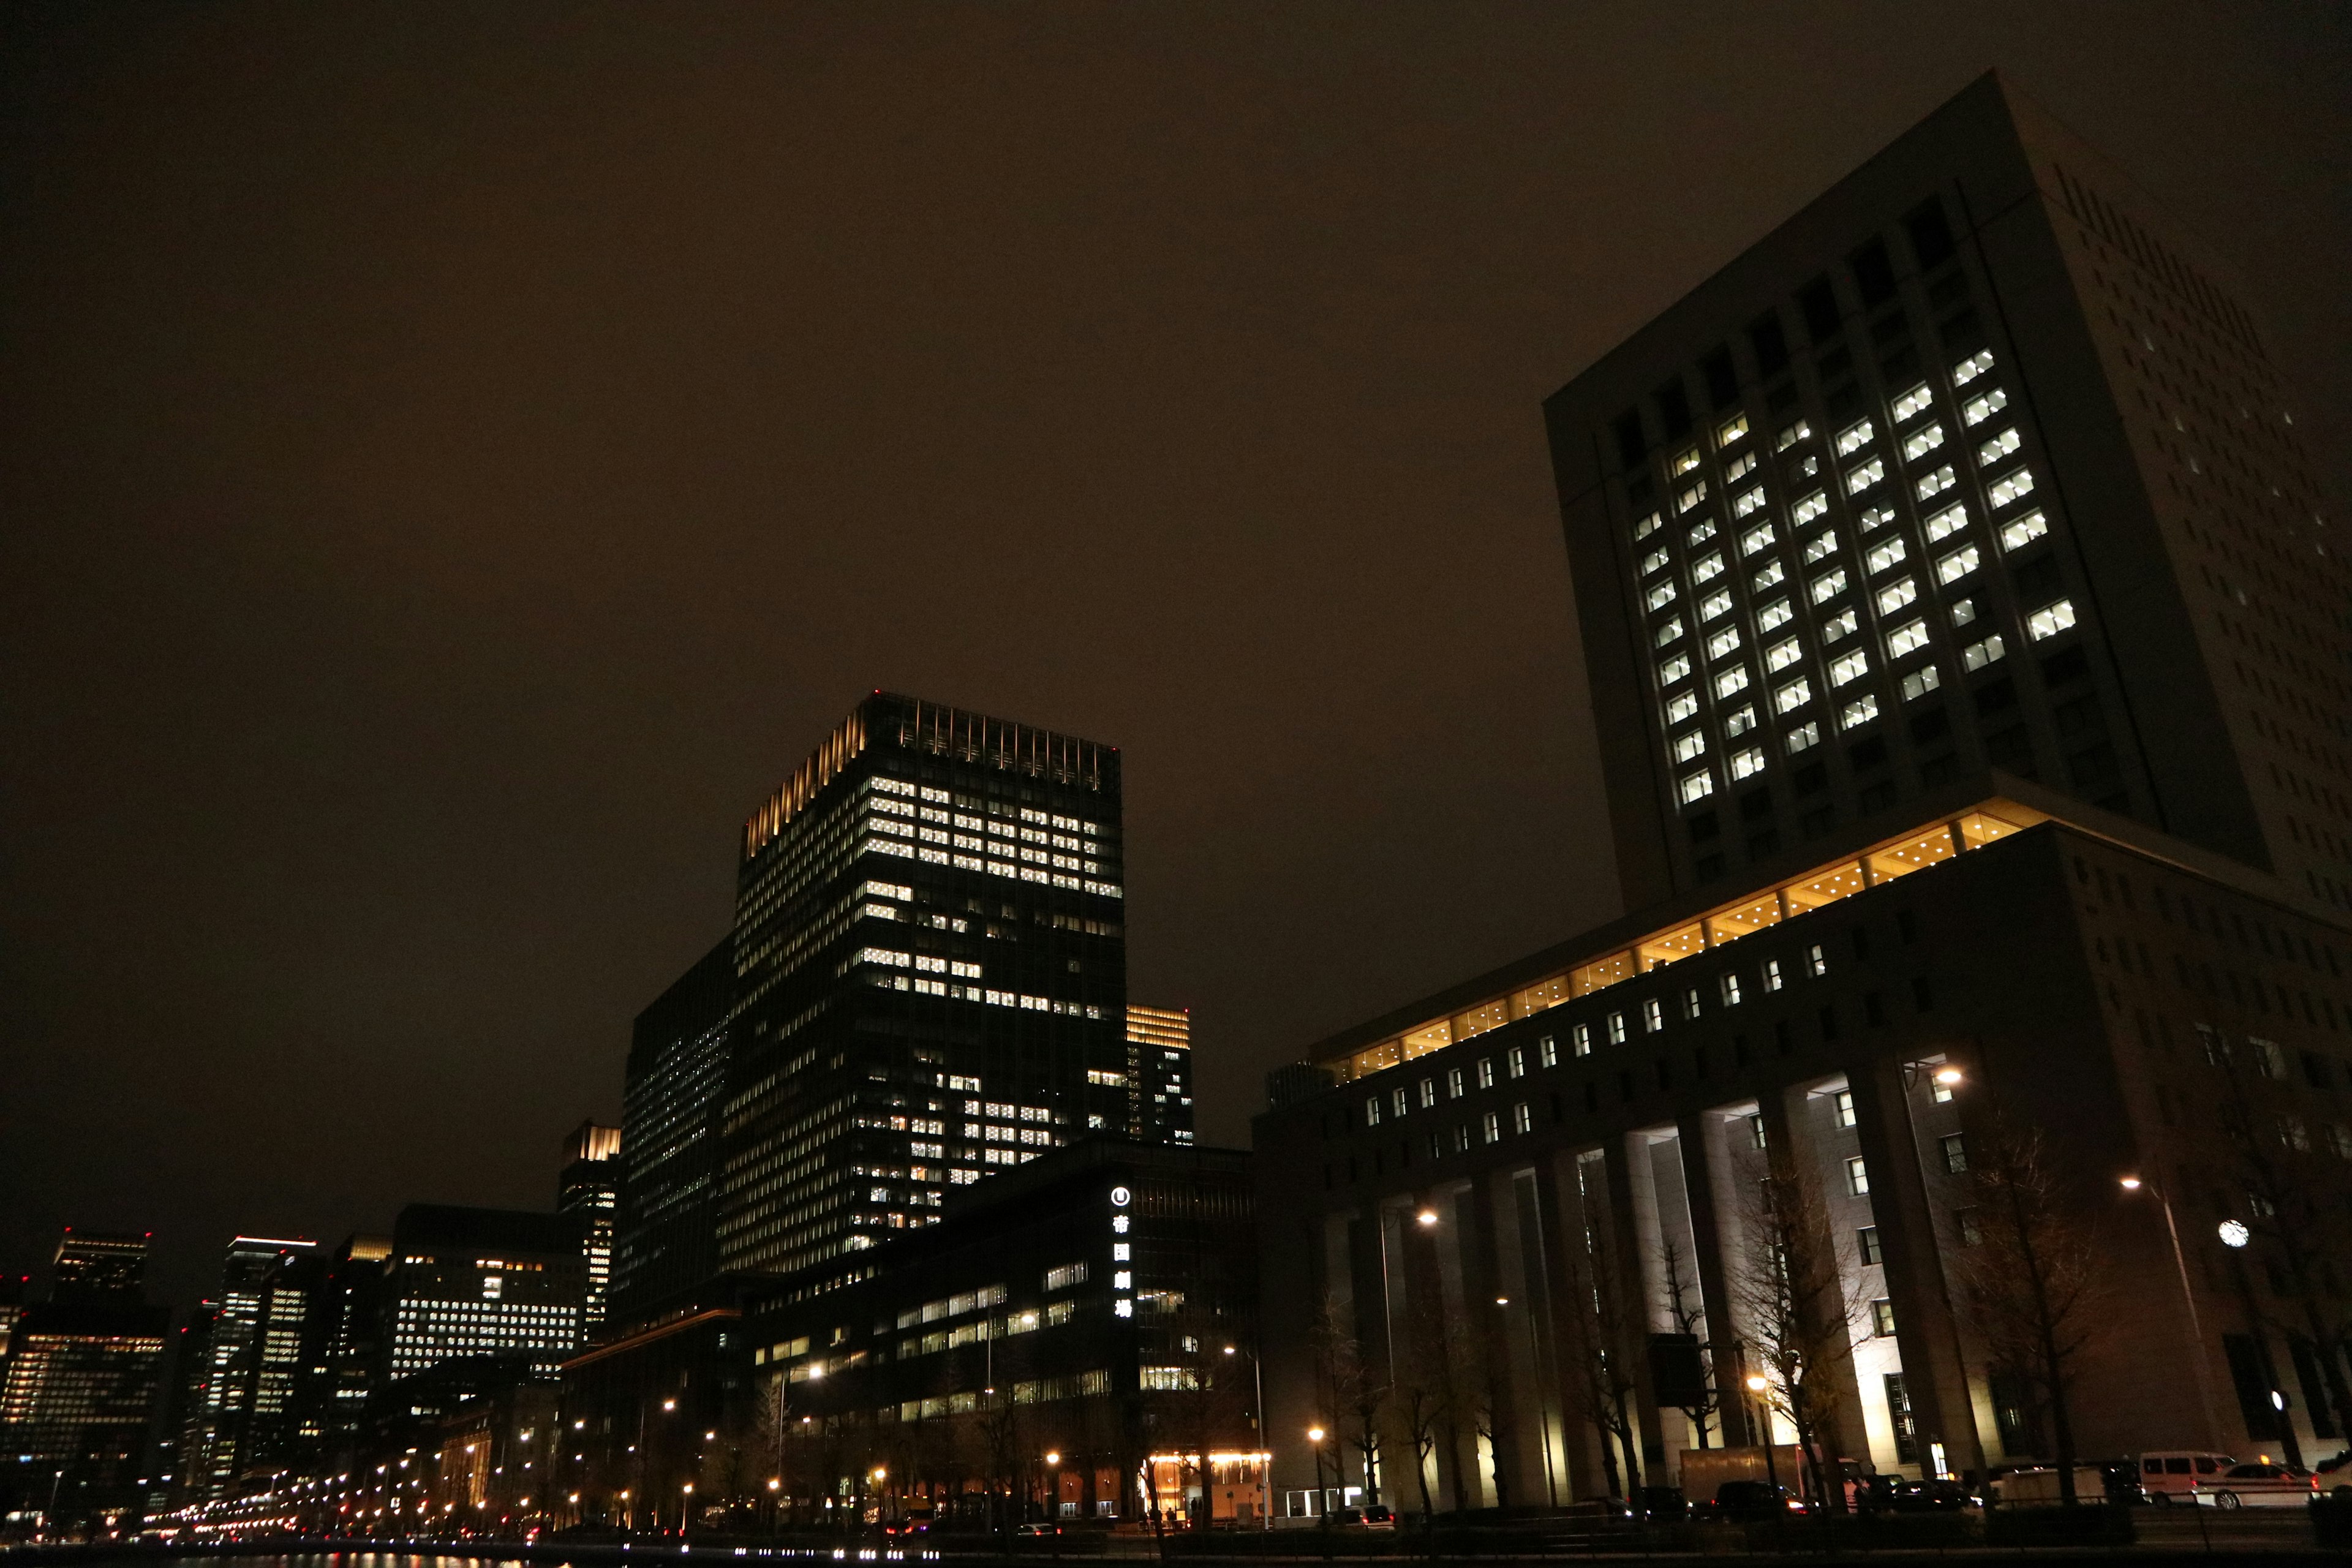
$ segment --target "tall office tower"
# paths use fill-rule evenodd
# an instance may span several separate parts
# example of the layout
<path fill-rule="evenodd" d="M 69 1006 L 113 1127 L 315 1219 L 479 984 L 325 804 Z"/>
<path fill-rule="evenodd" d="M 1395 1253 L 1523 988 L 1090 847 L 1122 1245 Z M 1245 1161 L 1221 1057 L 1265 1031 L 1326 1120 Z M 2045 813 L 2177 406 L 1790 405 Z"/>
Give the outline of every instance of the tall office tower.
<path fill-rule="evenodd" d="M 266 1406 L 262 1419 L 265 1426 L 283 1409 L 297 1363 L 307 1294 L 300 1284 L 289 1281 L 281 1268 L 289 1260 L 313 1257 L 318 1244 L 306 1240 L 239 1237 L 233 1239 L 225 1258 L 221 1293 L 212 1310 L 200 1377 L 201 1400 L 192 1412 L 192 1439 L 184 1449 L 181 1491 L 193 1501 L 212 1501 L 227 1495 L 251 1459 L 257 1411 Z"/>
<path fill-rule="evenodd" d="M 729 1068 L 729 1019 L 735 997 L 731 937 L 721 941 L 635 1018 L 627 1065 L 620 1159 L 623 1177 L 615 1223 L 611 1313 L 619 1322 L 634 1322 L 700 1287 L 718 1272 L 717 1232 L 719 1148 Z"/>
<path fill-rule="evenodd" d="M 511 1357 L 527 1361 L 534 1372 L 548 1375 L 581 1344 L 588 1279 L 581 1215 L 432 1205 L 411 1205 L 396 1218 L 387 1285 L 388 1335 L 381 1350 L 386 1380 L 404 1378 L 461 1357 Z"/>
<path fill-rule="evenodd" d="M 78 1232 L 67 1226 L 55 1256 L 51 1300 L 58 1301 L 142 1300 L 150 1237 L 146 1234 Z"/>
<path fill-rule="evenodd" d="M 169 1310 L 146 1305 L 141 1292 L 145 1237 L 90 1237 L 69 1232 L 58 1253 L 58 1267 L 49 1300 L 16 1314 L 0 1392 L 0 1511 L 17 1521 L 37 1515 L 46 1529 L 68 1528 L 82 1521 L 115 1519 L 136 1506 L 144 1438 L 161 1371 Z"/>
<path fill-rule="evenodd" d="M 719 1227 L 719 1264 L 727 1270 L 785 1272 L 839 1258 L 936 1217 L 948 1190 L 1128 1117 L 1118 753 L 1108 745 L 879 692 L 861 703 L 745 826 L 733 941 L 737 996 Z"/>
<path fill-rule="evenodd" d="M 332 1310 L 325 1385 L 317 1399 L 327 1452 L 341 1452 L 358 1434 L 377 1367 L 381 1364 L 393 1239 L 386 1236 L 354 1234 L 340 1247 L 331 1265 L 329 1298 Z"/>
<path fill-rule="evenodd" d="M 1157 1142 L 1189 1143 L 1194 1139 L 1189 1010 L 1159 1008 L 1129 1004 L 1126 1016 L 1128 1112 L 1126 1129 L 1130 1136 Z"/>
<path fill-rule="evenodd" d="M 621 1129 L 587 1121 L 575 1130 L 564 1142 L 564 1163 L 559 1176 L 557 1211 L 580 1214 L 584 1221 L 583 1249 L 587 1285 L 583 1307 L 583 1327 L 590 1331 L 605 1318 L 611 1278 L 614 1222 L 619 1183 Z"/>
<path fill-rule="evenodd" d="M 2224 268 L 2105 161 L 1989 74 L 1715 275 L 1553 396 L 1547 409 L 1621 870 L 1629 907 L 1787 859 L 1798 844 L 1862 821 L 1890 823 L 1921 790 L 1999 769 L 2269 871 L 2340 910 L 2352 906 L 2352 786 L 2345 560 L 2332 542 L 2282 374 Z"/>

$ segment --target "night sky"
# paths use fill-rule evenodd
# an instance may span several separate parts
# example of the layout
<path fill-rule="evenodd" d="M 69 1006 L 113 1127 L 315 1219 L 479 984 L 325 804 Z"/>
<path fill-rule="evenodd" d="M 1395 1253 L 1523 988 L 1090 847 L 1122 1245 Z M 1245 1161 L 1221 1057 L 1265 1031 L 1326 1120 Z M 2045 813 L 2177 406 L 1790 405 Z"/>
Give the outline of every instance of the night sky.
<path fill-rule="evenodd" d="M 1244 1142 L 1265 1071 L 1327 1033 L 1618 912 L 1538 404 L 1545 395 L 1989 66 L 1998 65 L 2239 266 L 2337 496 L 2352 476 L 2352 11 L 2341 5 L 2059 6 L 1512 5 L 8 7 L 0 21 L 0 1268 L 41 1271 L 61 1223 L 155 1231 L 160 1293 L 182 1303 L 210 1289 L 233 1231 L 341 1239 L 415 1199 L 546 1206 L 567 1128 L 616 1114 L 630 1018 L 726 928 L 740 822 L 865 691 L 881 686 L 1105 740 L 1124 751 L 1133 998 L 1193 1008 L 1202 1136 Z"/>

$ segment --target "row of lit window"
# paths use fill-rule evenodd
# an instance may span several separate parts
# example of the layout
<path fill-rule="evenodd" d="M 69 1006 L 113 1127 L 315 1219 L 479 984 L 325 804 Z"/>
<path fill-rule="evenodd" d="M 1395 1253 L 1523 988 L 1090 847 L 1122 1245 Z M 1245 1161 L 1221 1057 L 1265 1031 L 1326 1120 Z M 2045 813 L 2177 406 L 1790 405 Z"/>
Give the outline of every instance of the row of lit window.
<path fill-rule="evenodd" d="M 1448 1069 L 1444 1079 L 1445 1100 L 1459 1100 L 1475 1089 L 1490 1089 L 1496 1086 L 1498 1069 L 1507 1079 L 1523 1079 L 1530 1069 L 1528 1047 L 1513 1045 L 1499 1058 L 1491 1057 Z M 1385 1115 L 1404 1118 L 1416 1107 L 1427 1110 L 1440 1104 L 1439 1079 L 1422 1077 L 1411 1090 L 1402 1084 L 1364 1101 L 1365 1125 L 1378 1125 Z M 1637 1023 L 1642 1034 L 1658 1033 L 1665 1027 L 1665 999 L 1653 996 L 1633 1009 L 1608 1012 L 1597 1026 L 1607 1045 L 1627 1044 Z M 1568 1028 L 1570 1055 L 1580 1058 L 1593 1054 L 1596 1024 L 1578 1021 Z M 1717 975 L 1717 991 L 1721 1006 L 1738 1005 L 1744 997 L 1741 973 L 1726 971 Z M 1534 1043 L 1534 1068 L 1552 1068 L 1560 1061 L 1559 1037 L 1546 1033 Z M 1765 992 L 1783 990 L 1789 978 L 1780 959 L 1764 960 L 1759 973 Z M 1687 986 L 1681 992 L 1679 1006 L 1685 1021 L 1701 1017 L 1704 1007 L 1702 987 Z M 1825 953 L 1821 944 L 1809 945 L 1803 962 L 1807 973 L 1817 978 L 1828 973 Z"/>
<path fill-rule="evenodd" d="M 1075 874 L 1080 870 L 1101 872 L 1100 864 L 1056 855 L 1049 858 L 1062 869 L 1050 870 L 1039 866 L 1014 866 L 1007 861 L 959 853 L 928 845 L 919 847 L 888 837 L 868 837 L 858 846 L 858 853 L 882 853 L 931 864 L 950 865 L 959 869 L 978 871 L 1104 897 L 1124 899 L 1120 884 Z"/>
<path fill-rule="evenodd" d="M 868 975 L 866 982 L 875 987 L 963 1001 L 1097 1020 L 1105 1016 L 1102 1006 L 913 975 L 885 973 Z M 855 962 L 876 966 L 905 955 L 871 948 L 864 950 Z M 878 960 L 866 955 L 877 953 L 885 955 Z"/>

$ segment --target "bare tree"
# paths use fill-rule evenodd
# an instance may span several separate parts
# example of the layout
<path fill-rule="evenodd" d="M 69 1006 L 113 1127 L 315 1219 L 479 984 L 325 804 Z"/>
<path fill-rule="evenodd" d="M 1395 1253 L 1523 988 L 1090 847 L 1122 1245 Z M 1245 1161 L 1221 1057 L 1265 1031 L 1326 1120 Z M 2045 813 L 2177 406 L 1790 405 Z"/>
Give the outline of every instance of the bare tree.
<path fill-rule="evenodd" d="M 1391 1405 L 1391 1384 L 1371 1363 L 1360 1341 L 1328 1306 L 1317 1321 L 1315 1334 L 1319 1380 L 1329 1400 L 1335 1432 L 1340 1431 L 1340 1417 L 1348 1418 L 1347 1442 L 1360 1453 L 1367 1500 L 1377 1500 L 1381 1495 L 1381 1419 Z"/>
<path fill-rule="evenodd" d="M 2040 1130 L 2011 1122 L 1995 1102 L 1964 1154 L 1977 1242 L 1962 1251 L 1959 1272 L 1974 1319 L 1994 1362 L 2028 1382 L 2047 1416 L 2063 1503 L 2074 1504 L 2075 1450 L 2069 1396 L 2078 1356 L 2108 1320 L 2096 1235 L 2055 1173 Z"/>
<path fill-rule="evenodd" d="M 1696 1431 L 1698 1448 L 1707 1448 L 1710 1424 L 1719 1409 L 1720 1396 L 1715 1378 L 1712 1347 L 1699 1331 L 1706 1322 L 1703 1306 L 1690 1299 L 1693 1282 L 1685 1279 L 1681 1251 L 1670 1237 L 1662 1243 L 1661 1262 L 1670 1316 L 1677 1332 L 1696 1341 L 1701 1376 L 1699 1402 L 1678 1405 Z"/>
<path fill-rule="evenodd" d="M 1785 1150 L 1776 1147 L 1767 1152 L 1764 1176 L 1743 1190 L 1742 1218 L 1748 1245 L 1726 1288 L 1757 1370 L 1767 1379 L 1763 1402 L 1787 1417 L 1799 1440 L 1816 1498 L 1828 1501 L 1832 1496 L 1821 1463 L 1822 1440 L 1834 1417 L 1836 1398 L 1829 1370 L 1852 1355 L 1863 1305 L 1854 1270 L 1843 1257 L 1816 1177 Z"/>
<path fill-rule="evenodd" d="M 1440 1303 L 1423 1297 L 1407 1316 L 1400 1366 L 1396 1369 L 1394 1405 L 1413 1458 L 1413 1471 L 1425 1526 L 1433 1525 L 1433 1501 L 1430 1481 L 1432 1464 L 1442 1445 L 1451 1447 L 1457 1417 L 1457 1380 L 1454 1375 L 1454 1329 Z M 1460 1509 L 1458 1451 L 1447 1454 L 1448 1467 L 1455 1472 L 1455 1509 Z"/>
<path fill-rule="evenodd" d="M 1590 1196 L 1580 1245 L 1570 1246 L 1564 1259 L 1570 1300 L 1579 1310 L 1572 1348 L 1564 1347 L 1566 1394 L 1570 1405 L 1601 1434 L 1603 1472 L 1612 1496 L 1635 1497 L 1642 1483 L 1636 1426 L 1637 1368 L 1628 1347 L 1638 1342 L 1645 1329 L 1638 1279 L 1631 1278 L 1609 1237 L 1602 1215 L 1592 1212 L 1599 1200 Z"/>

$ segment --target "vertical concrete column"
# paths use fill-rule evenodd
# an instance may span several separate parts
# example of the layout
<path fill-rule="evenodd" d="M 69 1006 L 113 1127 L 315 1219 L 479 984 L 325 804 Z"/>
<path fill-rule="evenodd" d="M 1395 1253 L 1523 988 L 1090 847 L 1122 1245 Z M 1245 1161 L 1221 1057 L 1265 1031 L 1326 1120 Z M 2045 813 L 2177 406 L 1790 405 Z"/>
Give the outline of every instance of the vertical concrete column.
<path fill-rule="evenodd" d="M 1851 1349 L 1855 1325 L 1849 1321 L 1842 1325 L 1827 1323 L 1809 1326 L 1817 1342 L 1836 1347 L 1828 1364 L 1815 1367 L 1808 1375 L 1810 1408 L 1818 1413 L 1815 1435 L 1826 1450 L 1821 1456 L 1824 1475 L 1834 1480 L 1834 1463 L 1843 1457 L 1866 1460 L 1870 1453 L 1859 1384 Z M 1808 1090 L 1800 1085 L 1764 1097 L 1759 1104 L 1769 1148 L 1786 1151 L 1792 1168 L 1803 1172 L 1818 1184 L 1826 1206 L 1828 1194 L 1836 1191 L 1836 1173 L 1807 1126 Z M 1848 1258 L 1852 1246 L 1841 1247 L 1825 1214 L 1823 1233 L 1813 1239 L 1833 1258 Z"/>
<path fill-rule="evenodd" d="M 1749 1442 L 1747 1400 L 1738 1360 L 1729 1350 L 1737 1336 L 1728 1298 L 1718 1220 L 1715 1167 L 1719 1163 L 1723 1118 L 1709 1111 L 1682 1118 L 1676 1126 L 1693 1240 L 1694 1268 L 1706 1317 L 1706 1340 L 1711 1348 L 1711 1369 L 1719 1402 L 1718 1418 L 1724 1445 L 1738 1446 Z"/>
<path fill-rule="evenodd" d="M 1475 1401 L 1489 1401 L 1492 1449 L 1489 1475 L 1475 1478 L 1474 1494 L 1489 1490 L 1499 1494 L 1487 1500 L 1496 1507 L 1518 1506 L 1529 1500 L 1520 1430 L 1522 1424 L 1512 1371 L 1512 1348 L 1503 1331 L 1507 1310 L 1496 1304 L 1510 1272 L 1504 1266 L 1500 1247 L 1505 1235 L 1516 1235 L 1516 1224 L 1501 1224 L 1500 1205 L 1512 1202 L 1512 1172 L 1489 1168 L 1477 1173 L 1459 1211 L 1465 1222 L 1461 1261 L 1466 1331 L 1476 1347 L 1471 1374 L 1485 1379 L 1485 1387 L 1465 1392 Z M 1475 1463 L 1478 1446 L 1473 1431 L 1468 1444 Z"/>
<path fill-rule="evenodd" d="M 1648 1369 L 1648 1332 L 1651 1327 L 1650 1270 L 1643 1240 L 1645 1228 L 1637 1211 L 1647 1186 L 1645 1179 L 1638 1192 L 1634 1172 L 1637 1163 L 1647 1178 L 1646 1135 L 1636 1131 L 1612 1139 L 1604 1146 L 1612 1248 L 1616 1254 L 1619 1289 L 1626 1295 L 1624 1322 L 1617 1329 L 1623 1341 L 1617 1348 L 1635 1374 L 1635 1441 L 1641 1456 L 1643 1485 L 1654 1484 L 1652 1472 L 1664 1470 L 1665 1460 L 1663 1428 Z"/>
<path fill-rule="evenodd" d="M 1940 1443 L 1951 1470 L 1984 1469 L 1985 1460 L 1961 1352 L 1958 1327 L 1900 1063 L 1884 1058 L 1848 1068 L 1860 1147 L 1871 1176 L 1870 1195 L 1924 1474 L 1930 1461 L 1929 1443 Z"/>
<path fill-rule="evenodd" d="M 1596 1499 L 1607 1494 L 1598 1431 L 1578 1414 L 1579 1404 L 1570 1388 L 1580 1357 L 1585 1353 L 1589 1304 L 1579 1299 L 1570 1258 L 1582 1246 L 1580 1201 L 1577 1198 L 1575 1152 L 1568 1150 L 1552 1156 L 1538 1171 L 1538 1203 L 1547 1274 L 1542 1336 L 1550 1352 L 1551 1384 L 1548 1394 L 1562 1414 L 1561 1448 L 1566 1472 L 1560 1489 L 1564 1500 Z"/>

